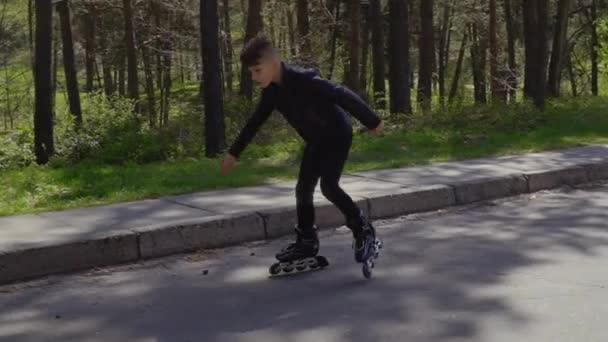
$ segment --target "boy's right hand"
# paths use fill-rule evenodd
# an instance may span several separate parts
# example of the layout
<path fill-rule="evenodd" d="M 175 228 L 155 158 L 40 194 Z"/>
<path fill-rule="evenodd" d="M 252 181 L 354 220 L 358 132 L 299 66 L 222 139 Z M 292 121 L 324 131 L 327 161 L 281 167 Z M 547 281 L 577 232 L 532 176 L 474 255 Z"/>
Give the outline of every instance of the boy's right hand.
<path fill-rule="evenodd" d="M 223 176 L 227 176 L 234 168 L 236 164 L 237 158 L 235 157 L 230 154 L 226 154 L 221 164 L 221 175 Z"/>

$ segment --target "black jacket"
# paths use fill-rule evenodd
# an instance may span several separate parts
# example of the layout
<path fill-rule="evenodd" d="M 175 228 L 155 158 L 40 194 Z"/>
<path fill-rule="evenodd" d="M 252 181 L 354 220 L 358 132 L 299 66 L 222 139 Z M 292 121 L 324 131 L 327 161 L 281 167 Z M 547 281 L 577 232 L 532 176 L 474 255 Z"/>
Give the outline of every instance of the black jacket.
<path fill-rule="evenodd" d="M 260 127 L 267 119 L 274 109 L 278 109 L 288 122 L 307 143 L 316 143 L 344 134 L 342 133 L 352 134 L 352 123 L 350 118 L 344 110 L 346 110 L 354 116 L 369 129 L 374 129 L 379 125 L 381 120 L 365 102 L 357 95 L 347 88 L 321 78 L 315 72 L 307 70 L 301 70 L 283 63 L 282 81 L 280 86 L 274 83 L 263 89 L 260 101 L 255 111 L 229 150 L 230 154 L 238 158 L 243 151 L 253 138 Z"/>

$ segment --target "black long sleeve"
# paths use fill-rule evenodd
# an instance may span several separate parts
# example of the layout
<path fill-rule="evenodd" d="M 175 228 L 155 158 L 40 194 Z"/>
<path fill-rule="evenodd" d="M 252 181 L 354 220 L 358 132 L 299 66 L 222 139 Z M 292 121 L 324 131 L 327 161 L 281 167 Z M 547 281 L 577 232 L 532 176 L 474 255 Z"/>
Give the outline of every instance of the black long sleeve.
<path fill-rule="evenodd" d="M 237 158 L 239 158 L 241 154 L 256 134 L 261 126 L 268 118 L 274 109 L 275 107 L 275 101 L 273 93 L 271 89 L 264 89 L 262 92 L 262 97 L 255 111 L 246 124 L 229 150 L 230 154 Z"/>
<path fill-rule="evenodd" d="M 380 124 L 381 120 L 377 114 L 356 94 L 346 87 L 334 83 L 318 76 L 316 76 L 310 79 L 310 87 L 313 92 L 335 103 L 346 110 L 357 119 L 365 126 L 369 129 L 374 129 Z"/>

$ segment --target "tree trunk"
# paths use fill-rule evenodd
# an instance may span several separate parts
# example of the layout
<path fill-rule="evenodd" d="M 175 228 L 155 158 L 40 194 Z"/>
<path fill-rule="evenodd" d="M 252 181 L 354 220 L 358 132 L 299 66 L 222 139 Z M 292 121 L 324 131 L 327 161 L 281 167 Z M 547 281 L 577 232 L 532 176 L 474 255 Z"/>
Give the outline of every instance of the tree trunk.
<path fill-rule="evenodd" d="M 156 127 L 157 119 L 156 104 L 155 93 L 154 80 L 154 76 L 152 70 L 150 52 L 151 54 L 150 48 L 147 46 L 142 44 L 141 47 L 142 60 L 144 67 L 145 78 L 146 86 L 146 94 L 148 102 L 147 106 L 148 112 L 149 124 L 151 128 Z"/>
<path fill-rule="evenodd" d="M 506 102 L 506 98 L 502 84 L 502 78 L 499 72 L 499 63 L 500 57 L 499 52 L 497 30 L 497 17 L 496 0 L 489 0 L 489 37 L 490 59 L 490 83 L 492 100 L 495 102 L 500 101 Z"/>
<path fill-rule="evenodd" d="M 218 21 L 217 0 L 201 0 L 200 6 L 201 32 L 203 70 L 203 75 L 204 79 L 201 85 L 204 98 L 205 118 L 205 146 L 206 156 L 210 158 L 219 155 L 225 146 L 225 127 L 223 109 L 223 102 L 221 82 L 221 78 L 218 71 L 221 70 L 221 65 L 219 53 Z"/>
<path fill-rule="evenodd" d="M 407 0 L 389 0 L 390 29 L 389 34 L 389 77 L 390 107 L 391 113 L 412 113 L 410 87 L 409 38 L 409 9 Z"/>
<path fill-rule="evenodd" d="M 433 0 L 425 0 L 420 2 L 421 32 L 419 42 L 419 68 L 418 95 L 418 100 L 423 110 L 428 111 L 431 107 L 432 85 L 433 63 L 435 58 L 434 51 L 434 39 L 433 16 Z"/>
<path fill-rule="evenodd" d="M 440 36 L 439 40 L 438 53 L 438 74 L 439 92 L 439 96 L 442 102 L 445 96 L 445 74 L 447 66 L 447 60 L 449 56 L 449 52 L 447 48 L 448 35 L 451 29 L 451 22 L 450 17 L 451 7 L 449 2 L 445 0 L 443 11 L 443 19 L 441 23 Z"/>
<path fill-rule="evenodd" d="M 361 62 L 361 7 L 360 0 L 349 0 L 350 20 L 350 38 L 349 42 L 350 46 L 349 63 L 348 75 L 346 82 L 347 86 L 355 92 L 357 93 L 361 93 L 359 85 L 359 81 Z"/>
<path fill-rule="evenodd" d="M 36 69 L 35 68 L 35 64 L 34 37 L 34 18 L 33 0 L 28 0 L 28 21 L 29 41 L 30 55 L 30 59 L 32 70 Z"/>
<path fill-rule="evenodd" d="M 126 57 L 124 51 L 124 49 L 121 49 L 118 53 L 118 87 L 119 95 L 121 96 L 125 96 L 126 92 L 126 84 L 125 86 L 126 80 Z"/>
<path fill-rule="evenodd" d="M 565 50 L 567 44 L 566 37 L 567 39 L 568 20 L 571 4 L 571 0 L 559 0 L 558 5 L 557 14 L 554 31 L 553 45 L 549 67 L 548 86 L 550 96 L 556 97 L 560 97 L 561 80 L 562 72 L 564 68 Z"/>
<path fill-rule="evenodd" d="M 384 33 L 382 10 L 382 0 L 370 0 L 371 10 L 372 43 L 373 67 L 373 81 L 374 101 L 376 106 L 383 109 L 386 108 L 386 104 L 385 65 L 385 56 Z"/>
<path fill-rule="evenodd" d="M 576 80 L 576 78 L 572 62 L 572 57 L 571 57 L 573 49 L 574 49 L 574 43 L 567 52 L 567 65 L 569 78 L 571 83 L 571 88 L 573 98 L 578 96 L 578 94 Z"/>
<path fill-rule="evenodd" d="M 84 20 L 85 50 L 85 59 L 86 81 L 85 92 L 92 92 L 94 89 L 94 80 L 95 70 L 94 72 L 95 51 L 96 43 L 95 45 L 96 25 L 96 9 L 94 5 L 87 5 L 87 12 L 84 16 Z"/>
<path fill-rule="evenodd" d="M 509 98 L 509 102 L 514 102 L 516 98 L 516 94 L 518 79 L 518 71 L 516 62 L 515 47 L 515 34 L 513 22 L 512 0 L 503 0 L 505 15 L 505 21 L 507 36 L 508 64 L 509 69 L 507 72 L 507 79 Z"/>
<path fill-rule="evenodd" d="M 331 43 L 330 62 L 329 70 L 328 75 L 328 79 L 332 79 L 334 73 L 335 67 L 336 55 L 337 43 L 340 31 L 340 26 L 339 24 L 341 15 L 340 10 L 341 1 L 336 0 L 335 3 L 334 15 L 335 21 L 333 25 L 332 39 Z"/>
<path fill-rule="evenodd" d="M 475 22 L 471 23 L 469 27 L 470 29 L 469 34 L 471 37 L 471 61 L 473 73 L 475 103 L 479 104 L 483 104 L 487 102 L 486 85 L 486 70 L 487 50 L 487 46 L 485 34 L 479 32 L 479 29 L 484 27 L 477 19 Z"/>
<path fill-rule="evenodd" d="M 466 46 L 468 37 L 466 31 L 465 32 L 462 39 L 457 62 L 453 77 L 449 95 L 449 101 L 451 102 L 456 97 L 458 89 L 458 85 L 462 69 L 463 62 L 466 49 Z"/>
<path fill-rule="evenodd" d="M 51 72 L 53 20 L 52 0 L 37 0 L 35 9 L 36 13 L 35 54 L 35 103 L 34 126 L 35 150 L 36 160 L 38 164 L 46 164 L 54 153 L 53 125 L 52 90 L 52 77 Z"/>
<path fill-rule="evenodd" d="M 138 103 L 139 99 L 139 91 L 138 68 L 137 56 L 136 51 L 135 34 L 133 26 L 133 15 L 132 0 L 123 0 L 123 6 L 125 25 L 125 41 L 127 60 L 128 96 L 131 100 L 135 101 L 135 112 L 139 112 L 139 107 Z"/>
<path fill-rule="evenodd" d="M 112 96 L 115 90 L 113 77 L 112 74 L 110 52 L 108 48 L 108 42 L 109 38 L 102 34 L 100 41 L 100 47 L 102 58 L 102 64 L 103 82 L 104 92 L 107 97 Z M 100 22 L 100 31 L 105 32 L 107 26 L 105 16 Z"/>
<path fill-rule="evenodd" d="M 82 114 L 78 84 L 76 67 L 75 62 L 73 42 L 69 8 L 67 0 L 58 3 L 56 7 L 60 17 L 62 37 L 63 52 L 64 68 L 66 80 L 66 85 L 70 107 L 70 111 L 74 117 L 75 124 L 78 129 L 82 123 Z"/>
<path fill-rule="evenodd" d="M 262 0 L 249 0 L 249 5 L 247 23 L 245 38 L 245 44 L 259 33 L 263 27 L 263 20 L 261 15 L 262 7 Z M 253 93 L 253 85 L 250 73 L 246 65 L 241 65 L 240 95 L 245 96 L 251 100 Z"/>
<path fill-rule="evenodd" d="M 525 70 L 524 93 L 526 97 L 532 98 L 536 107 L 544 111 L 545 104 L 547 57 L 546 25 L 547 21 L 547 0 L 524 0 L 525 9 L 524 16 L 525 54 L 526 58 L 525 65 Z"/>
<path fill-rule="evenodd" d="M 291 56 L 293 57 L 297 56 L 298 52 L 297 51 L 296 34 L 296 30 L 294 26 L 293 12 L 292 11 L 289 4 L 287 4 L 286 14 L 287 20 L 288 29 L 289 43 L 289 51 L 291 52 Z"/>
<path fill-rule="evenodd" d="M 307 61 L 312 57 L 311 44 L 310 29 L 309 27 L 308 0 L 297 0 L 297 22 L 299 37 L 299 46 L 300 58 Z"/>
<path fill-rule="evenodd" d="M 60 38 L 61 34 L 60 30 L 60 26 L 53 24 L 53 37 L 52 48 L 53 52 L 52 61 L 52 102 L 51 100 L 53 111 L 53 121 L 56 117 L 56 100 L 58 85 L 59 54 Z M 52 22 L 57 23 L 57 17 L 55 16 Z"/>
<path fill-rule="evenodd" d="M 591 48 L 590 52 L 591 58 L 591 79 L 592 95 L 598 96 L 599 92 L 599 68 L 598 64 L 599 58 L 598 56 L 599 44 L 597 29 L 598 24 L 597 7 L 597 0 L 592 0 L 591 3 L 590 13 L 591 19 Z"/>
<path fill-rule="evenodd" d="M 232 44 L 231 28 L 230 21 L 230 13 L 229 0 L 223 0 L 224 27 L 225 37 L 225 41 L 226 53 L 224 59 L 225 63 L 225 69 L 226 91 L 229 96 L 232 95 L 233 89 L 233 60 L 234 52 Z"/>
<path fill-rule="evenodd" d="M 370 35 L 370 8 L 369 4 L 363 4 L 361 9 L 363 13 L 362 18 L 363 18 L 362 35 L 361 67 L 360 78 L 360 84 L 359 86 L 361 94 L 364 98 L 364 99 L 368 100 L 368 93 L 367 89 L 368 81 L 368 65 L 369 57 Z"/>

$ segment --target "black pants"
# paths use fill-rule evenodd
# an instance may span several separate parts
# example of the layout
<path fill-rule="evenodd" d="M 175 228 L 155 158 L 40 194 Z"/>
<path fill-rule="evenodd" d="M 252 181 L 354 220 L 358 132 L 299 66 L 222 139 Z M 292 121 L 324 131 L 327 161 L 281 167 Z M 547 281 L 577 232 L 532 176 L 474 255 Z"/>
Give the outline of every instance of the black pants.
<path fill-rule="evenodd" d="M 315 211 L 313 201 L 313 195 L 319 179 L 322 193 L 328 200 L 338 207 L 348 221 L 360 216 L 360 211 L 349 195 L 345 193 L 339 185 L 340 178 L 352 144 L 352 132 L 347 134 L 338 134 L 330 138 L 324 139 L 321 143 L 309 144 L 305 147 L 300 170 L 296 191 L 298 226 L 305 232 L 311 230 L 315 221 Z"/>

